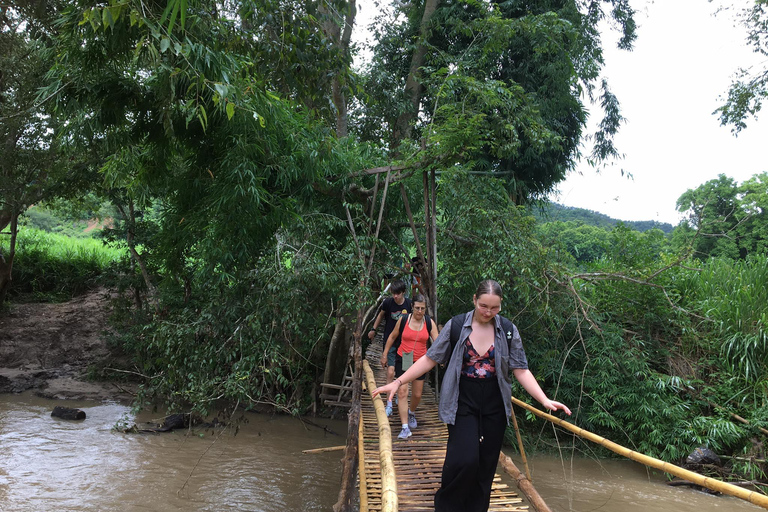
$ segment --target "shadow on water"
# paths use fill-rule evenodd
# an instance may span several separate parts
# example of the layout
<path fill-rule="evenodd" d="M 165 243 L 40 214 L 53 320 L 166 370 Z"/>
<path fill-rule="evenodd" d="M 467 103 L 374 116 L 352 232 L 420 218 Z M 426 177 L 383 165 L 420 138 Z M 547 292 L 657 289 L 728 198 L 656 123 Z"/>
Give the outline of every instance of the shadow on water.
<path fill-rule="evenodd" d="M 0 396 L 0 509 L 7 512 L 24 511 L 243 511 L 266 512 L 330 510 L 338 495 L 342 452 L 303 454 L 302 450 L 344 444 L 346 421 L 320 419 L 314 421 L 340 435 L 336 436 L 287 416 L 246 413 L 247 423 L 242 423 L 236 436 L 230 429 L 218 436 L 221 431 L 181 430 L 160 434 L 122 434 L 112 429 L 119 422 L 144 422 L 156 419 L 158 415 L 144 414 L 134 417 L 125 405 L 105 403 L 47 400 L 24 394 Z M 51 418 L 50 413 L 56 404 L 80 408 L 87 413 L 87 420 L 74 422 Z"/>

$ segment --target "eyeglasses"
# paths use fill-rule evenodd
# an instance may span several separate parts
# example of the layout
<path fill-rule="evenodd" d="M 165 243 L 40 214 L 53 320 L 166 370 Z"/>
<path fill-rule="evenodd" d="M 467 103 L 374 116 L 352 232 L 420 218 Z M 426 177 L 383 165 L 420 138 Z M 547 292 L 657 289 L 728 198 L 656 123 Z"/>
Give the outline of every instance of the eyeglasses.
<path fill-rule="evenodd" d="M 418 307 L 414 306 L 413 309 L 415 311 L 425 311 L 426 309 L 426 307 Z"/>
<path fill-rule="evenodd" d="M 493 314 L 500 312 L 500 306 L 496 306 L 490 307 L 486 304 L 478 303 L 477 306 L 481 311 L 495 313 Z"/>

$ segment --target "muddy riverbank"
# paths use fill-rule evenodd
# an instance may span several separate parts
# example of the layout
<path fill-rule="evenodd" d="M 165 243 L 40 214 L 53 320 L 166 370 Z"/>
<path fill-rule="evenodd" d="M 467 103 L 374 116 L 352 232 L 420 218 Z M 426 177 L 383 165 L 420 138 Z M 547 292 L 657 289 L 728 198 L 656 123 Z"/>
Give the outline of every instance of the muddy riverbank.
<path fill-rule="evenodd" d="M 120 356 L 108 347 L 107 338 L 111 294 L 107 289 L 99 288 L 65 303 L 32 303 L 12 304 L 0 314 L 0 393 L 18 393 L 30 390 L 42 397 L 61 399 L 78 399 L 130 401 L 134 388 L 129 384 L 117 384 L 113 382 L 96 382 L 86 379 L 89 367 L 119 360 Z"/>

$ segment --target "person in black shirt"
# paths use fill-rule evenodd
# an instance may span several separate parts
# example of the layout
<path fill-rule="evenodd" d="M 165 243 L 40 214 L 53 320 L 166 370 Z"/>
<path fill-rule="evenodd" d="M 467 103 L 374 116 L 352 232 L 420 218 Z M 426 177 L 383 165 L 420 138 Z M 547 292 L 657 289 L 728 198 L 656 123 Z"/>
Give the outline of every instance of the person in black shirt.
<path fill-rule="evenodd" d="M 368 334 L 369 339 L 373 340 L 377 330 L 382 321 L 385 321 L 383 339 L 385 343 L 400 317 L 412 313 L 412 305 L 411 300 L 405 297 L 406 284 L 401 280 L 397 280 L 391 283 L 390 289 L 391 297 L 385 299 L 373 324 L 372 328 Z M 394 379 L 395 365 L 398 346 L 392 346 L 387 355 L 387 383 L 391 383 Z M 395 394 L 389 394 L 387 400 L 386 411 L 388 417 L 392 412 L 392 396 Z"/>

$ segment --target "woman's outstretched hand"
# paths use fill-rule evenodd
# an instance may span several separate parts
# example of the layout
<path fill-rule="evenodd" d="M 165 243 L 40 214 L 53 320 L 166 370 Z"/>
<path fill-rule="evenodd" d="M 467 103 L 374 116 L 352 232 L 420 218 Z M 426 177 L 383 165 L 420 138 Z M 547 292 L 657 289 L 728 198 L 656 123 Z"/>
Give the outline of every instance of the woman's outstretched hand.
<path fill-rule="evenodd" d="M 396 392 L 400 385 L 400 381 L 396 378 L 392 383 L 376 388 L 372 393 L 372 397 L 374 397 L 381 393 L 387 393 L 388 396 L 392 396 L 392 394 Z"/>
<path fill-rule="evenodd" d="M 571 415 L 571 410 L 565 405 L 559 402 L 549 400 L 542 404 L 545 408 L 554 411 L 559 410 L 563 410 L 567 415 Z"/>

